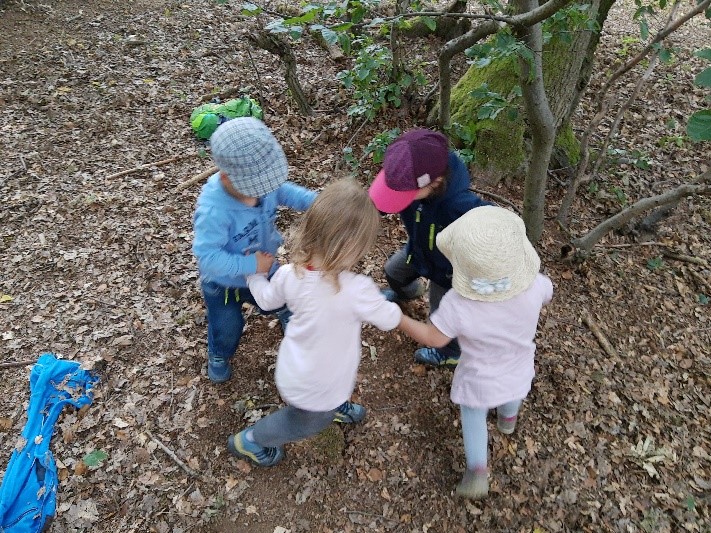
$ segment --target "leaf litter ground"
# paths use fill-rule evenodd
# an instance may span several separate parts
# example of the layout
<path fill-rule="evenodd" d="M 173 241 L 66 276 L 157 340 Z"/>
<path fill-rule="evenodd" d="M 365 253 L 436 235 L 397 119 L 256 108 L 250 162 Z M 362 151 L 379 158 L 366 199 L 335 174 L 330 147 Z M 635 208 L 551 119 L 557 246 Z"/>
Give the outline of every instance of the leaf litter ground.
<path fill-rule="evenodd" d="M 286 462 L 273 469 L 257 469 L 226 454 L 226 436 L 280 405 L 272 371 L 281 332 L 275 319 L 251 315 L 230 382 L 216 387 L 204 377 L 205 319 L 191 250 L 191 216 L 199 185 L 176 191 L 177 184 L 210 166 L 186 121 L 192 109 L 211 95 L 236 86 L 264 97 L 268 122 L 285 147 L 293 180 L 315 189 L 345 171 L 340 154 L 348 144 L 359 150 L 377 133 L 396 126 L 404 130 L 416 123 L 397 112 L 362 128 L 346 119 L 347 99 L 334 77 L 343 66 L 312 44 L 298 49 L 299 75 L 317 109 L 313 118 L 300 117 L 288 100 L 280 65 L 264 51 L 247 49 L 244 38 L 255 22 L 237 17 L 235 8 L 204 0 L 188 4 L 170 1 L 141 0 L 125 2 L 0 3 L 0 103 L 3 107 L 0 232 L 3 362 L 30 360 L 49 350 L 97 369 L 103 379 L 93 406 L 81 412 L 67 412 L 59 421 L 52 445 L 59 467 L 58 515 L 50 531 L 264 532 L 449 531 L 709 531 L 711 475 L 709 432 L 711 204 L 707 198 L 685 201 L 649 235 L 636 232 L 609 236 L 583 266 L 557 260 L 564 240 L 552 220 L 563 189 L 553 178 L 549 198 L 551 219 L 540 245 L 545 268 L 556 284 L 555 300 L 541 318 L 536 378 L 515 435 L 491 434 L 492 495 L 480 504 L 456 501 L 452 492 L 462 473 L 463 456 L 457 410 L 448 398 L 451 371 L 428 370 L 412 363 L 415 344 L 398 334 L 364 328 L 362 361 L 355 397 L 370 409 L 365 423 L 355 427 L 333 427 L 317 438 L 288 446 Z M 703 94 L 690 83 L 700 66 L 690 53 L 710 40 L 708 26 L 697 25 L 673 37 L 678 62 L 659 67 L 640 101 L 631 108 L 616 148 L 647 152 L 649 171 L 624 162 L 609 167 L 603 177 L 580 196 L 573 231 L 583 232 L 631 200 L 672 187 L 702 169 L 709 148 L 680 139 L 685 116 L 703 104 Z M 26 419 L 29 367 L 3 369 L 0 402 L 0 451 L 4 468 Z M 600 72 L 623 60 L 615 45 L 635 34 L 624 9 L 616 7 L 601 43 Z M 377 246 L 361 267 L 382 283 L 382 262 L 406 238 L 396 218 L 387 217 Z M 476 183 L 477 187 L 521 203 L 520 185 Z M 114 179 L 111 174 L 177 156 L 186 158 Z M 611 342 L 614 353 L 602 351 L 589 322 Z M 424 319 L 427 306 L 421 300 L 408 305 L 407 312 Z M 359 178 L 365 186 L 376 168 L 364 159 Z M 421 59 L 431 73 L 435 66 L 432 43 Z M 286 229 L 299 216 L 285 211 L 281 220 Z M 579 116 L 581 129 L 589 101 L 584 100 Z"/>

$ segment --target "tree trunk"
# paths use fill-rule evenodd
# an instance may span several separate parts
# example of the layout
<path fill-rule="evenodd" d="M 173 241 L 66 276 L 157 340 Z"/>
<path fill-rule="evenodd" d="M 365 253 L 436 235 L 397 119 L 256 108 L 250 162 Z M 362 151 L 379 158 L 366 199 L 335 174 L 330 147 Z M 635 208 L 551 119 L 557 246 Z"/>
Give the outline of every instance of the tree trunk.
<path fill-rule="evenodd" d="M 492 90 L 506 97 L 518 81 L 519 66 L 510 60 L 493 62 L 485 68 L 472 66 L 452 89 L 451 108 L 451 122 L 458 124 L 471 133 L 474 141 L 470 144 L 464 139 L 458 139 L 463 147 L 474 148 L 475 162 L 493 181 L 510 176 L 522 177 L 526 175 L 532 148 L 529 143 L 531 132 L 525 116 L 521 114 L 513 120 L 504 110 L 494 119 L 478 120 L 477 114 L 479 107 L 487 100 L 475 100 L 469 93 L 486 82 Z M 591 75 L 594 55 L 599 39 L 599 33 L 587 30 L 576 30 L 569 43 L 555 37 L 544 46 L 543 61 L 544 85 L 558 133 L 555 144 L 554 159 L 556 166 L 568 166 L 576 163 L 578 145 L 570 127 L 570 120 L 578 104 Z M 601 29 L 614 0 L 592 0 L 590 10 Z M 521 101 L 514 100 L 512 105 L 520 105 Z"/>
<path fill-rule="evenodd" d="M 280 57 L 284 66 L 285 81 L 291 95 L 299 108 L 301 115 L 313 115 L 313 110 L 307 99 L 299 81 L 296 69 L 296 58 L 290 45 L 285 39 L 280 36 L 263 31 L 255 33 L 248 34 L 247 39 L 254 45 Z"/>
<path fill-rule="evenodd" d="M 543 232 L 546 184 L 548 167 L 555 139 L 556 129 L 556 121 L 551 110 L 544 86 L 543 73 L 543 40 L 541 23 L 528 27 L 516 29 L 516 34 L 533 54 L 533 61 L 519 57 L 520 79 L 523 98 L 532 133 L 532 153 L 537 155 L 529 163 L 525 184 L 523 217 L 529 240 L 533 243 L 537 242 Z M 529 12 L 538 7 L 538 0 L 514 0 L 519 12 Z"/>

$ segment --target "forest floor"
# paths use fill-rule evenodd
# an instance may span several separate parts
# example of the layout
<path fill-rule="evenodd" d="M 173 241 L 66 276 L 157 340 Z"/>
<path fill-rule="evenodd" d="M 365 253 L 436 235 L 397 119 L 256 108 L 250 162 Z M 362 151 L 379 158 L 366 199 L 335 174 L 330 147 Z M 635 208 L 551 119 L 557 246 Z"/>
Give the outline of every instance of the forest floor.
<path fill-rule="evenodd" d="M 265 120 L 285 147 L 292 180 L 314 189 L 349 171 L 342 150 L 351 146 L 357 159 L 374 134 L 424 123 L 423 117 L 394 110 L 363 126 L 347 117 L 348 96 L 334 76 L 350 63 L 335 61 L 309 39 L 297 49 L 299 77 L 317 111 L 303 118 L 287 95 L 282 70 L 272 55 L 248 47 L 244 35 L 259 22 L 239 17 L 237 6 L 208 0 L 57 1 L 0 0 L 0 154 L 0 265 L 0 363 L 34 360 L 47 350 L 95 369 L 101 378 L 93 405 L 81 413 L 67 410 L 58 422 L 51 449 L 59 462 L 58 514 L 49 531 L 58 532 L 440 532 L 635 532 L 711 531 L 711 199 L 689 198 L 650 231 L 608 235 L 582 265 L 560 261 L 560 249 L 568 241 L 553 221 L 564 189 L 560 176 L 551 179 L 545 232 L 538 246 L 545 270 L 555 283 L 555 298 L 540 320 L 535 382 L 513 436 L 490 432 L 491 490 L 488 500 L 468 504 L 453 497 L 464 463 L 457 408 L 448 400 L 452 371 L 427 369 L 413 363 L 414 343 L 401 335 L 364 328 L 362 362 L 355 396 L 370 412 L 360 426 L 333 427 L 319 437 L 287 446 L 287 459 L 275 468 L 259 469 L 230 457 L 225 446 L 227 436 L 281 404 L 273 379 L 274 360 L 281 334 L 275 319 L 252 314 L 234 364 L 233 380 L 215 387 L 205 376 L 206 324 L 192 249 L 192 213 L 200 184 L 177 191 L 179 183 L 212 166 L 187 123 L 193 107 L 230 88 L 247 89 L 265 101 Z M 668 189 L 705 170 L 710 144 L 692 144 L 683 134 L 686 116 L 703 105 L 704 95 L 691 81 L 704 65 L 692 52 L 711 42 L 709 25 L 699 21 L 673 35 L 674 60 L 657 68 L 614 144 L 628 159 L 607 166 L 593 186 L 580 190 L 571 231 L 578 236 L 632 200 Z M 30 364 L 0 370 L 0 476 L 26 421 Z M 605 28 L 589 95 L 599 88 L 604 74 L 639 48 L 629 6 L 616 5 Z M 362 265 L 381 284 L 383 261 L 406 237 L 397 217 L 387 216 L 378 245 Z M 474 169 L 475 187 L 523 206 L 520 182 L 493 184 L 478 179 Z M 429 76 L 435 72 L 436 39 L 412 42 Z M 364 157 L 355 175 L 366 187 L 378 168 Z M 575 120 L 579 132 L 590 116 L 587 95 Z M 119 176 L 115 173 L 178 156 L 182 159 Z M 405 307 L 415 317 L 427 317 L 423 299 Z M 647 160 L 647 170 L 628 163 L 635 148 Z M 605 352 L 589 324 L 607 338 L 614 351 Z M 188 472 L 158 445 L 158 440 L 199 477 Z M 281 223 L 286 229 L 299 215 L 284 211 Z M 619 90 L 628 95 L 637 78 L 631 77 Z"/>

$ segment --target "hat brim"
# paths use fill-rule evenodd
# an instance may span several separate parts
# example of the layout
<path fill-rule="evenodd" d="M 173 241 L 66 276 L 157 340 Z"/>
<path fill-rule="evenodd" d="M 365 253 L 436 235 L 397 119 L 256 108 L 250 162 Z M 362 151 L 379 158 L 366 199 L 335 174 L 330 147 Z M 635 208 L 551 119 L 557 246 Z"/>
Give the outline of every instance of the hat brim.
<path fill-rule="evenodd" d="M 381 170 L 371 185 L 368 192 L 371 199 L 378 210 L 385 213 L 399 213 L 409 206 L 415 199 L 418 193 L 418 189 L 405 191 L 394 190 L 387 186 L 385 179 L 385 171 Z"/>

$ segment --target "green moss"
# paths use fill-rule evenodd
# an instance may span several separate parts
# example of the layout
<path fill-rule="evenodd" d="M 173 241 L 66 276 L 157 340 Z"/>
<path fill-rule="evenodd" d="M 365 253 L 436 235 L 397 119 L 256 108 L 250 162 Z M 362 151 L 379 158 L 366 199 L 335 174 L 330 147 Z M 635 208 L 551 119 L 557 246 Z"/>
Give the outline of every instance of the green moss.
<path fill-rule="evenodd" d="M 504 60 L 495 61 L 483 68 L 470 67 L 452 90 L 451 103 L 451 119 L 453 123 L 458 123 L 470 132 L 473 143 L 463 146 L 474 150 L 476 164 L 483 168 L 488 168 L 504 175 L 520 174 L 521 168 L 526 159 L 524 145 L 525 125 L 519 113 L 517 118 L 512 120 L 506 111 L 501 111 L 495 119 L 477 119 L 478 110 L 487 100 L 470 96 L 471 92 L 486 82 L 490 91 L 505 96 L 509 94 L 514 86 L 518 84 L 518 69 L 516 61 L 511 57 Z M 512 106 L 520 106 L 520 98 L 512 102 Z"/>
<path fill-rule="evenodd" d="M 506 97 L 519 82 L 519 68 L 517 58 L 511 57 L 497 60 L 482 68 L 471 66 L 454 87 L 451 94 L 451 122 L 459 125 L 466 133 L 465 138 L 454 139 L 461 147 L 473 150 L 476 164 L 501 176 L 520 176 L 525 173 L 528 155 L 526 140 L 530 135 L 526 125 L 522 98 L 516 98 L 509 105 L 518 110 L 518 117 L 512 120 L 506 110 L 501 111 L 494 120 L 487 119 L 481 120 L 477 119 L 479 108 L 488 100 L 471 97 L 471 91 L 486 83 L 491 91 Z M 570 45 L 559 40 L 553 40 L 545 46 L 544 78 L 549 92 L 548 84 L 566 70 L 564 63 L 569 57 L 568 49 Z M 580 148 L 569 123 L 559 130 L 556 142 L 556 159 L 570 165 L 576 164 L 580 158 Z"/>
<path fill-rule="evenodd" d="M 580 144 L 573 131 L 570 123 L 563 125 L 559 130 L 555 142 L 555 148 L 564 154 L 568 165 L 575 166 L 580 160 L 581 155 L 580 148 Z"/>
<path fill-rule="evenodd" d="M 336 424 L 332 424 L 323 431 L 314 437 L 312 442 L 314 449 L 318 451 L 319 456 L 325 457 L 329 459 L 334 460 L 342 456 L 345 448 L 345 439 L 342 431 Z"/>

